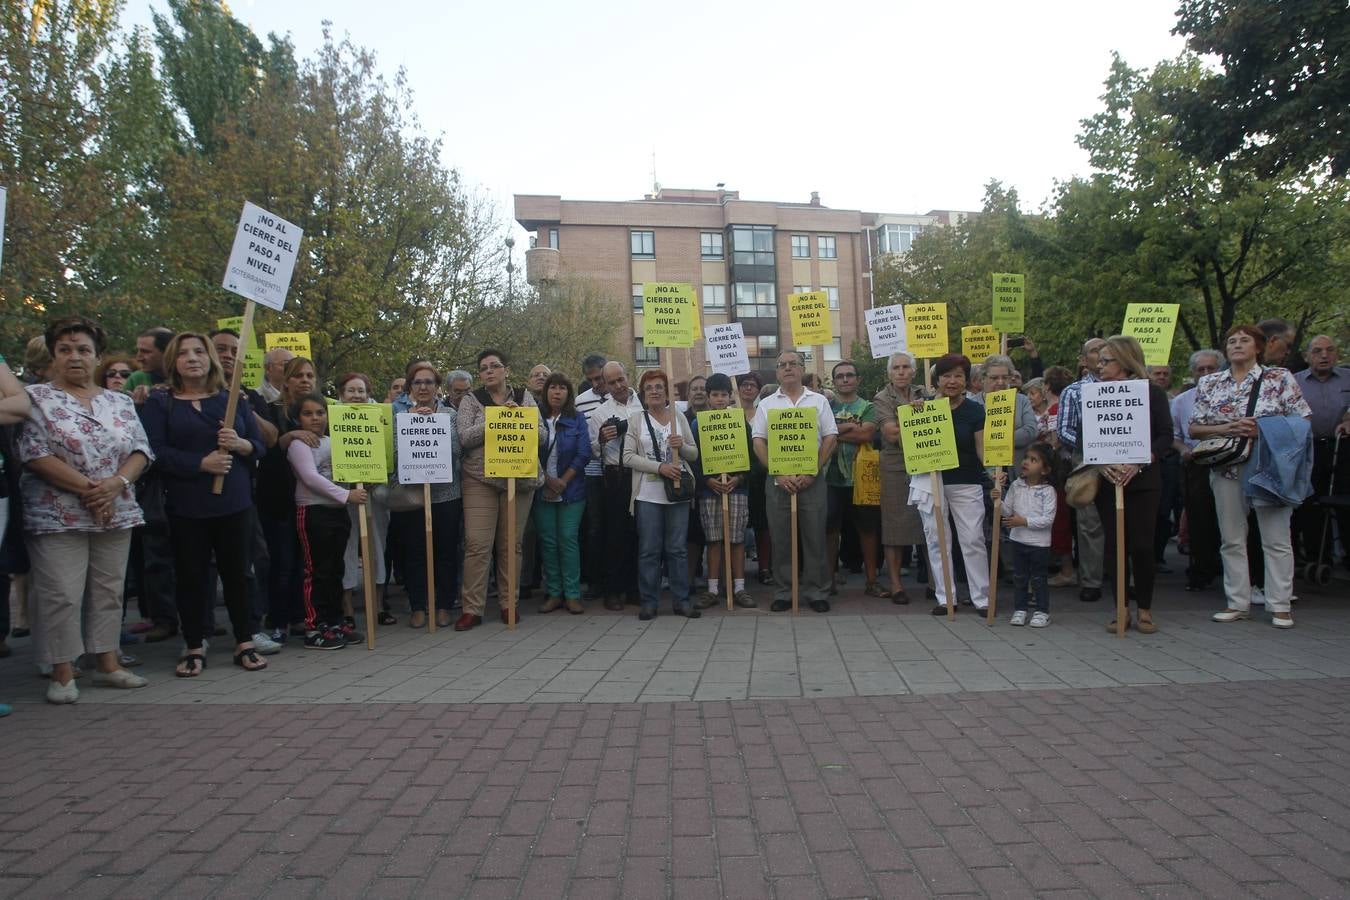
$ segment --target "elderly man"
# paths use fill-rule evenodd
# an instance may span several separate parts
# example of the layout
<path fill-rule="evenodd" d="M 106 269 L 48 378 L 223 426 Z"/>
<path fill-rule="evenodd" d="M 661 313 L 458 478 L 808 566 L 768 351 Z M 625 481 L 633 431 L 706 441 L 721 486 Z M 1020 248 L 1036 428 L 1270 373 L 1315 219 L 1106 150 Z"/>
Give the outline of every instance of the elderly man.
<path fill-rule="evenodd" d="M 1314 441 L 1313 494 L 1297 511 L 1295 534 L 1302 559 L 1307 562 L 1315 562 L 1326 548 L 1321 546 L 1326 511 L 1313 502 L 1317 496 L 1350 494 L 1350 441 L 1342 448 L 1333 470 L 1336 435 L 1350 435 L 1350 422 L 1346 414 L 1350 404 L 1350 367 L 1338 366 L 1338 347 L 1328 335 L 1317 335 L 1307 344 L 1306 355 L 1310 367 L 1294 376 L 1312 412 L 1311 422 Z M 1343 548 L 1350 564 L 1350 509 L 1338 508 L 1336 518 Z"/>
<path fill-rule="evenodd" d="M 765 475 L 766 502 L 770 526 L 776 595 L 770 610 L 780 612 L 791 609 L 792 558 L 791 533 L 791 497 L 797 496 L 798 533 L 803 552 L 801 586 L 802 597 L 810 608 L 819 613 L 829 612 L 830 577 L 826 556 L 827 497 L 824 471 L 838 440 L 838 430 L 830 403 L 823 395 L 807 389 L 803 384 L 804 366 L 801 354 L 790 349 L 777 357 L 778 390 L 761 400 L 752 423 L 753 451 L 764 469 L 770 468 L 767 437 L 768 410 L 807 407 L 815 408 L 817 418 L 817 471 L 815 475 Z"/>
<path fill-rule="evenodd" d="M 545 383 L 552 372 L 550 367 L 541 363 L 531 368 L 527 378 L 527 386 L 538 402 L 542 403 L 541 398 Z"/>
<path fill-rule="evenodd" d="M 403 376 L 398 376 L 391 380 L 383 403 L 391 404 L 398 398 L 406 393 L 406 385 L 407 379 Z"/>
<path fill-rule="evenodd" d="M 264 359 L 264 380 L 258 391 L 261 397 L 269 403 L 274 403 L 280 399 L 285 382 L 284 371 L 290 360 L 294 358 L 295 354 L 287 349 L 276 348 L 266 352 Z"/>
<path fill-rule="evenodd" d="M 1074 467 L 1082 463 L 1082 451 L 1080 440 L 1082 421 L 1082 385 L 1095 382 L 1099 353 L 1106 341 L 1098 337 L 1087 340 L 1082 346 L 1079 359 L 1080 380 L 1066 387 L 1060 397 L 1056 423 L 1056 428 L 1061 444 L 1071 452 Z M 1080 600 L 1086 602 L 1100 601 L 1104 559 L 1104 529 L 1095 506 L 1091 504 L 1085 508 L 1075 510 L 1079 561 Z"/>
<path fill-rule="evenodd" d="M 1221 572 L 1218 523 L 1214 498 L 1210 484 L 1208 468 L 1196 465 L 1193 460 L 1193 448 L 1197 442 L 1188 431 L 1196 397 L 1196 388 L 1192 387 L 1174 397 L 1171 406 L 1174 436 L 1173 444 L 1182 466 L 1182 489 L 1187 526 L 1189 551 L 1186 590 L 1192 592 L 1204 590 Z M 1218 371 L 1223 363 L 1223 356 L 1215 349 L 1200 349 L 1191 354 L 1189 361 L 1190 380 L 1197 383 L 1200 378 Z"/>
<path fill-rule="evenodd" d="M 457 411 L 462 399 L 472 386 L 472 375 L 463 369 L 451 371 L 446 377 L 446 403 Z"/>
<path fill-rule="evenodd" d="M 1262 356 L 1262 363 L 1267 366 L 1276 366 L 1290 368 L 1296 367 L 1297 357 L 1292 352 L 1296 339 L 1296 331 L 1289 322 L 1281 318 L 1271 318 L 1260 321 L 1256 327 L 1266 336 L 1266 343 Z"/>
<path fill-rule="evenodd" d="M 629 386 L 624 365 L 609 361 L 602 370 L 609 397 L 587 416 L 593 456 L 602 457 L 603 505 L 601 544 L 603 551 L 597 562 L 606 610 L 621 611 L 626 600 L 637 601 L 637 540 L 634 520 L 630 514 L 631 477 L 622 464 L 623 439 L 629 416 L 642 410 L 641 401 Z"/>

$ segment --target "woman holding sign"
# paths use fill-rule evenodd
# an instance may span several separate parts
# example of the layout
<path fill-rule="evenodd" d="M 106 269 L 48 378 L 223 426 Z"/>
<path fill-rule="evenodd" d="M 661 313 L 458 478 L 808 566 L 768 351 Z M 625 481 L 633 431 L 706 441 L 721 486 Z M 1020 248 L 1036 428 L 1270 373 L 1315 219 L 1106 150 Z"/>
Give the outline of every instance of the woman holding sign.
<path fill-rule="evenodd" d="M 881 439 L 880 464 L 882 493 L 881 512 L 881 530 L 892 603 L 907 604 L 909 600 L 901 581 L 902 557 L 905 546 L 925 546 L 923 522 L 916 508 L 908 504 L 910 477 L 905 467 L 903 450 L 900 443 L 898 408 L 922 399 L 921 392 L 912 384 L 916 371 L 915 359 L 904 351 L 891 354 L 888 360 L 888 384 L 873 397 L 877 424 Z"/>
<path fill-rule="evenodd" d="M 176 598 L 186 649 L 175 673 L 181 677 L 196 677 L 207 667 L 203 643 L 202 598 L 212 593 L 207 581 L 208 565 L 213 552 L 236 642 L 235 665 L 253 672 L 267 666 L 254 648 L 247 591 L 248 543 L 254 536 L 250 508 L 253 504 L 249 466 L 267 451 L 247 401 L 241 399 L 234 423 L 223 422 L 228 398 L 221 365 L 207 336 L 186 331 L 173 337 L 165 351 L 169 390 L 151 392 L 142 413 L 147 435 L 163 474 L 176 574 Z M 216 475 L 225 477 L 220 494 L 211 490 Z"/>
<path fill-rule="evenodd" d="M 630 417 L 624 440 L 623 465 L 632 471 L 631 511 L 636 520 L 639 546 L 640 619 L 647 621 L 656 617 L 660 597 L 662 564 L 664 560 L 676 615 L 697 619 L 702 614 L 691 605 L 686 543 L 693 479 L 686 463 L 698 459 L 698 450 L 686 419 L 669 402 L 669 381 L 662 370 L 651 370 L 643 374 L 637 387 L 645 410 Z"/>
<path fill-rule="evenodd" d="M 377 484 L 368 488 L 367 508 L 369 519 L 368 529 L 371 559 L 364 562 L 373 568 L 373 582 L 375 591 L 383 597 L 387 577 L 386 566 L 386 535 L 389 527 L 388 488 L 387 484 Z M 346 594 L 343 607 L 351 609 L 351 594 L 361 583 L 359 544 L 360 540 L 358 507 L 350 507 L 351 532 L 344 553 L 343 589 Z M 368 375 L 352 371 L 340 377 L 336 384 L 339 402 L 343 404 L 373 403 L 373 384 Z M 385 626 L 396 622 L 389 610 L 387 601 L 383 601 L 378 623 Z"/>
<path fill-rule="evenodd" d="M 539 540 L 546 599 L 538 611 L 548 613 L 564 606 L 571 615 L 585 612 L 581 602 L 579 529 L 586 499 L 584 469 L 591 456 L 589 434 L 585 417 L 575 412 L 573 384 L 561 372 L 548 375 L 541 392 L 544 404 L 539 422 L 544 434 L 544 445 L 538 449 L 545 479 L 532 511 Z"/>
<path fill-rule="evenodd" d="M 1137 608 L 1137 629 L 1145 635 L 1158 631 L 1151 614 L 1155 574 L 1155 556 L 1153 548 L 1154 524 L 1162 488 L 1160 469 L 1156 464 L 1143 465 L 1122 463 L 1101 466 L 1099 472 L 1107 484 L 1124 486 L 1125 510 L 1125 544 L 1129 570 L 1133 575 L 1133 595 Z M 1099 350 L 1097 369 L 1099 382 L 1148 379 L 1142 348 L 1134 337 L 1111 336 Z M 1171 448 L 1172 428 L 1169 399 L 1161 388 L 1149 382 L 1149 432 L 1154 461 Z M 1099 489 L 1096 494 L 1095 503 L 1105 530 L 1104 574 L 1114 573 L 1116 565 L 1125 565 L 1126 561 L 1116 559 L 1115 490 Z M 1117 631 L 1117 623 L 1113 620 L 1106 628 L 1113 633 Z M 1113 586 L 1119 582 L 1113 577 L 1110 582 Z M 1127 618 L 1125 628 L 1132 627 Z"/>

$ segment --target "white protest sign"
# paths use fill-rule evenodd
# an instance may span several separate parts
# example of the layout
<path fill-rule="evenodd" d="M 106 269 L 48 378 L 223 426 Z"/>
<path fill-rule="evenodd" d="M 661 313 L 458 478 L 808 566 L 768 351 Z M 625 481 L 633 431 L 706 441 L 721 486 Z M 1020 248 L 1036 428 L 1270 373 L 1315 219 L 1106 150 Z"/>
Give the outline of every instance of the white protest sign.
<path fill-rule="evenodd" d="M 300 228 L 251 203 L 246 201 L 239 222 L 223 283 L 224 288 L 246 299 L 278 311 L 283 309 L 303 232 Z"/>
<path fill-rule="evenodd" d="M 1149 463 L 1152 459 L 1148 381 L 1144 380 L 1087 383 L 1082 385 L 1081 445 L 1085 464 Z"/>
<path fill-rule="evenodd" d="M 751 370 L 744 337 L 743 325 L 739 322 L 704 326 L 706 353 L 713 372 L 733 376 L 748 374 Z"/>
<path fill-rule="evenodd" d="M 907 342 L 903 306 L 898 304 L 864 310 L 864 313 L 873 359 L 889 357 L 893 353 L 907 351 Z"/>
<path fill-rule="evenodd" d="M 7 192 L 4 187 L 0 187 L 0 266 L 3 262 L 4 227 L 5 222 L 6 200 Z"/>
<path fill-rule="evenodd" d="M 447 413 L 424 415 L 400 412 L 396 417 L 396 431 L 398 466 L 398 479 L 400 484 L 449 483 L 453 481 L 451 426 L 451 416 Z"/>

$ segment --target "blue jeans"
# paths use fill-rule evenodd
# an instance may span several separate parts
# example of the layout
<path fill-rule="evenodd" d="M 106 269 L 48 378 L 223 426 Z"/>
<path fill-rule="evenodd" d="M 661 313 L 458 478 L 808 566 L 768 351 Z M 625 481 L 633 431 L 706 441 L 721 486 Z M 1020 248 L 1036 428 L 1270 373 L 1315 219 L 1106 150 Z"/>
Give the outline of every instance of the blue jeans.
<path fill-rule="evenodd" d="M 1048 597 L 1047 570 L 1050 559 L 1050 551 L 1048 547 L 1026 545 L 1009 539 L 1005 542 L 1013 557 L 1014 577 L 1014 610 L 1027 611 L 1029 596 L 1032 601 L 1033 610 L 1048 613 Z"/>
<path fill-rule="evenodd" d="M 659 606 L 663 559 L 673 599 L 673 607 L 677 609 L 689 603 L 689 581 L 686 542 L 690 506 L 687 502 L 664 504 L 638 500 L 634 504 L 639 550 L 638 580 L 641 605 L 644 609 L 654 610 Z"/>

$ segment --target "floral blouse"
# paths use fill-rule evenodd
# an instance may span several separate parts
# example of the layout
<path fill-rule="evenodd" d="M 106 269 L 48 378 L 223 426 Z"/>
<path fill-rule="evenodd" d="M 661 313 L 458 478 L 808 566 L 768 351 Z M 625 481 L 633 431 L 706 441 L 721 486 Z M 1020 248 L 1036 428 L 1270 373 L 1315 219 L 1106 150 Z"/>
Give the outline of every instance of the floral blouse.
<path fill-rule="evenodd" d="M 18 453 L 22 463 L 53 456 L 94 481 L 113 477 L 122 463 L 137 451 L 153 461 L 153 454 L 131 397 L 121 392 L 104 390 L 93 396 L 89 410 L 75 397 L 48 384 L 28 385 L 32 408 L 18 438 Z M 106 524 L 96 523 L 78 495 L 58 488 L 26 469 L 21 477 L 25 530 L 35 535 L 71 531 L 99 531 L 125 529 L 144 523 L 142 512 L 131 489 L 124 489 L 114 501 L 112 519 Z"/>
<path fill-rule="evenodd" d="M 1293 375 L 1286 368 L 1254 366 L 1241 382 L 1234 382 L 1230 371 L 1221 371 L 1204 376 L 1198 382 L 1190 424 L 1221 425 L 1245 417 L 1253 387 L 1259 376 L 1260 385 L 1253 417 L 1282 416 L 1310 417 L 1312 413 Z M 1220 471 L 1222 477 L 1238 479 L 1241 465 L 1223 467 Z"/>

